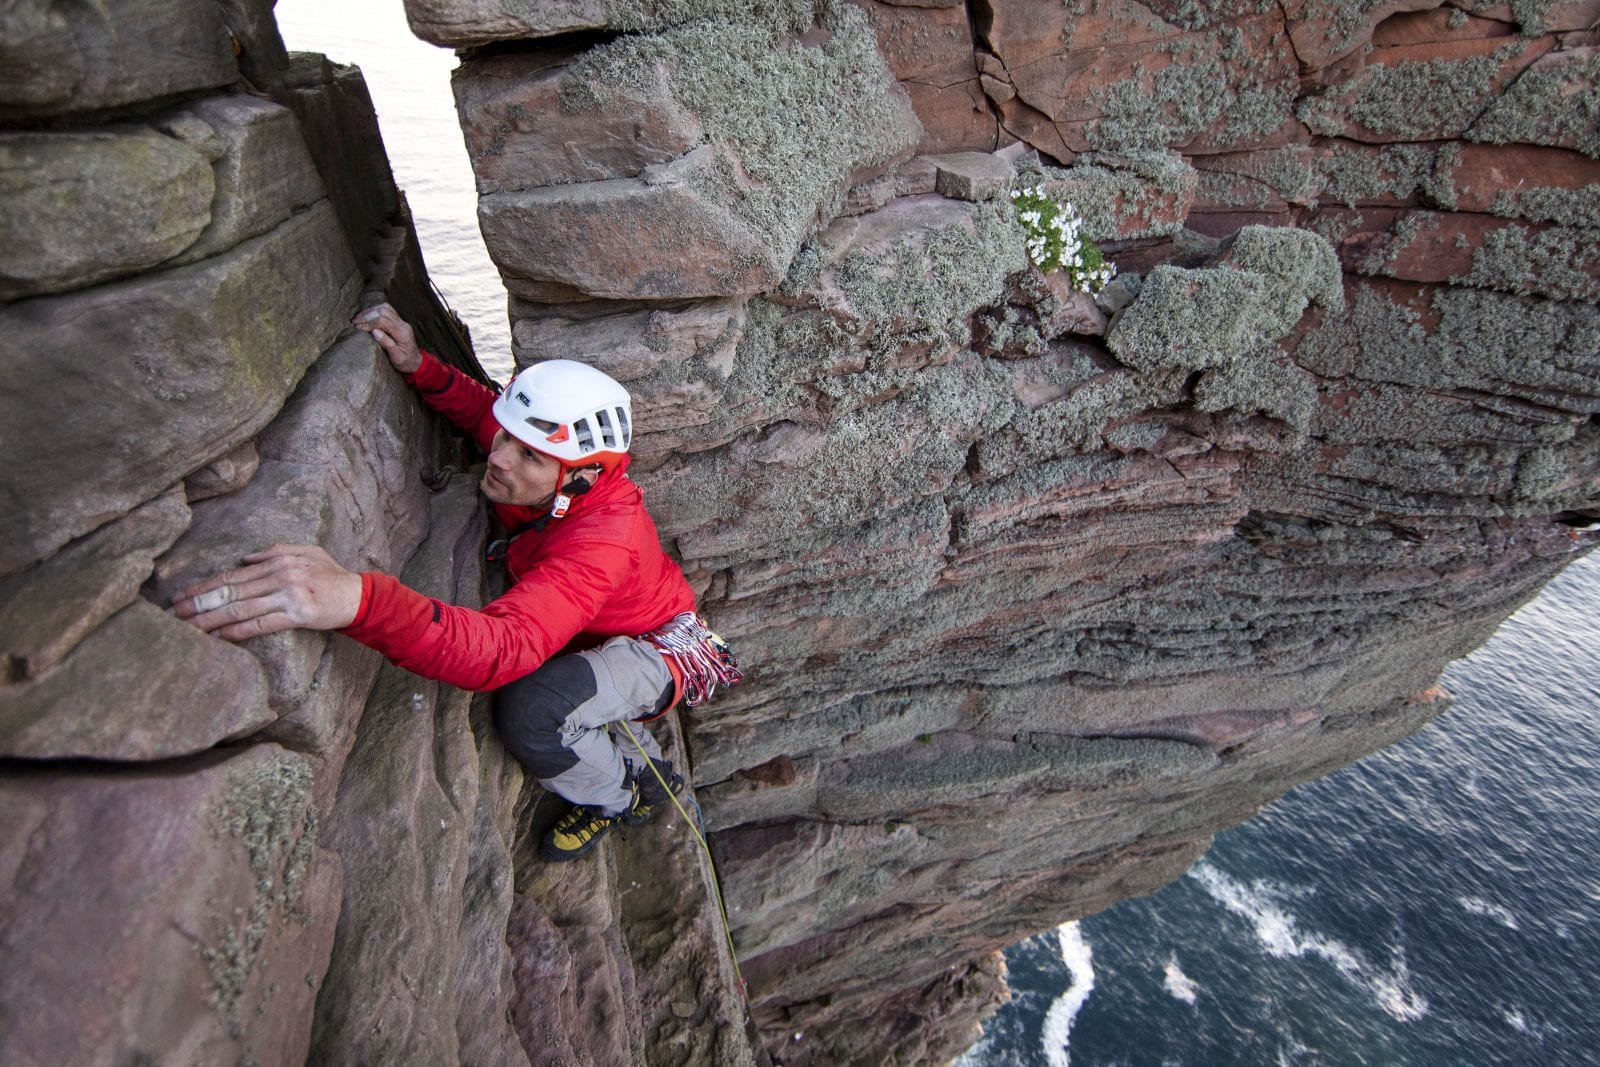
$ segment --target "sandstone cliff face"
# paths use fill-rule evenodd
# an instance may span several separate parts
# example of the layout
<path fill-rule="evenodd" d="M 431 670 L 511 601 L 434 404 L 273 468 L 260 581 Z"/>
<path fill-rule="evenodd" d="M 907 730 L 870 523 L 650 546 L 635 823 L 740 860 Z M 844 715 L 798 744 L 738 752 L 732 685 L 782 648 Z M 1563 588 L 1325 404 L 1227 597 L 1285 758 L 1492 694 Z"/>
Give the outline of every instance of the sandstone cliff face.
<path fill-rule="evenodd" d="M 429 348 L 479 375 L 463 330 L 435 300 L 358 71 L 283 51 L 268 4 L 146 0 L 91 10 L 23 2 L 0 16 L 0 484 L 0 630 L 5 660 L 0 710 L 0 1064 L 80 1064 L 618 1063 L 642 1060 L 647 1034 L 704 1063 L 748 1046 L 720 957 L 695 854 L 662 825 L 652 890 L 628 897 L 625 880 L 644 877 L 623 856 L 577 874 L 530 866 L 514 831 L 530 821 L 520 772 L 493 738 L 483 700 L 409 676 L 344 638 L 296 631 L 234 645 L 203 635 L 163 611 L 175 590 L 275 541 L 320 544 L 347 567 L 395 572 L 429 594 L 472 605 L 484 597 L 483 524 L 467 456 L 348 322 L 360 306 L 387 298 L 414 322 Z M 589 1012 L 616 1021 L 597 1039 L 576 1022 Z M 649 995 L 651 1011 L 626 1007 L 635 991 Z"/>
<path fill-rule="evenodd" d="M 282 51 L 266 2 L 140 0 L 108 14 L 27 2 L 0 16 L 0 480 L 0 621 L 8 671 L 0 692 L 0 945 L 0 1063 L 531 1063 L 915 1063 L 949 1058 L 1004 993 L 998 948 L 1176 878 L 1221 830 L 1289 788 L 1407 735 L 1444 709 L 1434 678 L 1592 540 L 1573 528 L 1600 506 L 1595 3 L 1099 3 L 407 0 L 418 35 L 465 51 L 455 85 L 487 241 L 507 284 L 518 361 L 560 354 L 596 362 L 635 390 L 640 477 L 664 535 L 750 679 L 664 739 L 694 773 L 760 1038 L 748 1041 L 698 848 L 672 819 L 567 869 L 540 864 L 526 846 L 556 813 L 492 738 L 483 701 L 401 672 L 340 637 L 297 633 L 228 646 L 160 611 L 173 590 L 273 540 L 320 543 L 347 566 L 395 572 L 429 594 L 470 604 L 487 595 L 470 461 L 346 323 L 362 302 L 395 301 L 434 349 L 475 372 L 470 350 L 433 298 L 357 72 Z M 1094 300 L 1031 268 L 1007 193 L 1020 182 L 1071 200 L 1125 275 Z"/>
<path fill-rule="evenodd" d="M 1431 682 L 1590 541 L 1570 527 L 1597 505 L 1596 185 L 1594 5 L 1161 3 L 859 3 L 518 5 L 411 1 L 417 33 L 467 50 L 455 83 L 489 246 L 508 283 L 517 360 L 576 354 L 627 380 L 641 401 L 640 471 L 663 532 L 751 668 L 749 684 L 688 721 L 690 747 L 757 1019 L 772 1055 L 788 1063 L 923 1062 L 956 1050 L 1001 988 L 990 952 L 1019 938 L 1180 875 L 1220 830 L 1289 788 L 1408 734 L 1445 707 Z M 1021 183 L 1072 201 L 1125 275 L 1096 302 L 1029 268 L 1006 192 Z"/>

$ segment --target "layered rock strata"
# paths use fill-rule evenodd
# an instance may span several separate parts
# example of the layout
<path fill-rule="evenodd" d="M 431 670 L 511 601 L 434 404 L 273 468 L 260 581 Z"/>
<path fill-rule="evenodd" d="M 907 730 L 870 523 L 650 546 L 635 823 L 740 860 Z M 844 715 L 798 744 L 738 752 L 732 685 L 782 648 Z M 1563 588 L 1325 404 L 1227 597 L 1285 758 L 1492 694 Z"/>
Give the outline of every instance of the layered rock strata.
<path fill-rule="evenodd" d="M 358 308 L 386 298 L 413 321 L 425 346 L 480 377 L 466 333 L 434 296 L 358 70 L 283 50 L 267 3 L 143 0 L 91 10 L 23 2 L 0 17 L 0 457 L 0 630 L 5 666 L 0 705 L 0 1064 L 605 1063 L 639 1059 L 648 1041 L 671 1040 L 703 1063 L 751 1061 L 703 871 L 683 845 L 663 844 L 650 891 L 626 898 L 619 880 L 646 876 L 615 857 L 605 885 L 528 867 L 516 829 L 529 821 L 521 773 L 493 738 L 484 701 L 408 675 L 343 637 L 297 630 L 230 645 L 163 611 L 175 591 L 275 542 L 318 544 L 346 567 L 395 573 L 441 599 L 482 602 L 484 524 L 467 449 L 418 403 L 369 338 L 347 327 Z M 562 1035 L 591 1007 L 615 1018 L 609 1051 Z M 578 976 L 588 991 L 553 1027 L 546 999 Z M 659 1010 L 621 1009 L 642 985 Z"/>
<path fill-rule="evenodd" d="M 1600 502 L 1600 363 L 1597 358 L 1593 4 L 1442 4 L 883 3 L 506 4 L 411 0 L 416 32 L 466 52 L 454 80 L 488 241 L 508 287 L 518 363 L 558 355 L 589 359 L 627 382 L 638 400 L 638 471 L 662 531 L 749 668 L 747 685 L 688 718 L 690 751 L 758 1020 L 773 1059 L 792 1064 L 930 1062 L 956 1053 L 1004 990 L 992 953 L 1015 940 L 1173 880 L 1226 828 L 1291 787 L 1407 735 L 1446 707 L 1432 682 L 1593 539 L 1581 531 Z M 1123 275 L 1095 299 L 1031 268 L 1008 192 L 1021 185 L 1071 201 Z"/>
<path fill-rule="evenodd" d="M 395 572 L 431 595 L 471 604 L 490 594 L 467 454 L 418 404 L 347 320 L 362 303 L 391 299 L 447 359 L 478 373 L 459 329 L 435 303 L 357 71 L 282 49 L 265 2 L 144 0 L 100 11 L 23 2 L 0 18 L 0 328 L 6 537 L 0 539 L 0 802 L 13 817 L 0 835 L 0 1062 L 923 1064 L 953 1057 L 1006 992 L 998 951 L 1023 936 L 1161 887 L 1263 802 L 1414 731 L 1446 707 L 1436 676 L 1590 543 L 1600 490 L 1594 3 L 1098 4 L 409 0 L 415 32 L 464 53 L 454 84 L 488 241 L 508 287 L 516 358 L 581 357 L 627 381 L 636 398 L 638 474 L 664 535 L 750 680 L 665 732 L 672 758 L 692 770 L 750 999 L 739 1001 L 704 854 L 675 813 L 566 868 L 540 863 L 531 847 L 558 811 L 494 741 L 484 700 L 401 673 L 342 637 L 293 632 L 234 646 L 197 633 L 161 611 L 174 589 L 274 540 L 320 543 L 346 566 Z M 1094 299 L 1031 267 L 1008 191 L 1020 185 L 1072 201 L 1123 274 Z"/>

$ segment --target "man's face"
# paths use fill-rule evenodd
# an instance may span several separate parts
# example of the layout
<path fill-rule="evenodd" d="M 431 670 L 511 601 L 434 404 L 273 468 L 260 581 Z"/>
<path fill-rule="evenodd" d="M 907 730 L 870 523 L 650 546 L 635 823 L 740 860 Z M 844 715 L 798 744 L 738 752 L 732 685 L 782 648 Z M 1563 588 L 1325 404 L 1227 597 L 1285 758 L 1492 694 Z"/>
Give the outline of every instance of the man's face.
<path fill-rule="evenodd" d="M 484 477 L 480 480 L 480 490 L 492 503 L 531 506 L 546 502 L 556 491 L 561 465 L 557 460 L 532 449 L 502 429 L 495 436 Z"/>

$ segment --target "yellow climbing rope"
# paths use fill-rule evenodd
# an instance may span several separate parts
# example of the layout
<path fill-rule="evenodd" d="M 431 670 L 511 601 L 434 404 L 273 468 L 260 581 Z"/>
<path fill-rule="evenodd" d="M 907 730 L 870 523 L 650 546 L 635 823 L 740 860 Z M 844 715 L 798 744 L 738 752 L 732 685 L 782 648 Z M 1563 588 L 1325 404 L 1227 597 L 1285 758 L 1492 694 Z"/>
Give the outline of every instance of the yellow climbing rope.
<path fill-rule="evenodd" d="M 741 999 L 746 998 L 746 987 L 739 965 L 738 957 L 725 906 L 720 890 L 720 882 L 710 848 L 695 818 L 691 817 L 657 766 L 648 754 L 633 731 L 628 721 L 624 719 L 619 721 L 643 759 L 677 809 L 704 852 L 711 872 L 712 891 L 722 924 Z"/>

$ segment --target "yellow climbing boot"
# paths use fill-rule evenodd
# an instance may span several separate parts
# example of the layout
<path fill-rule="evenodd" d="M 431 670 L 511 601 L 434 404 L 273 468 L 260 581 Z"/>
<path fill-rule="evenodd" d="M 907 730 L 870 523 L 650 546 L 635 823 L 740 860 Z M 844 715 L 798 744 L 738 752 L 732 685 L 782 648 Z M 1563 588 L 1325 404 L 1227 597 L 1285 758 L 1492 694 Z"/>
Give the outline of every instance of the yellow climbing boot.
<path fill-rule="evenodd" d="M 575 806 L 559 819 L 542 843 L 541 854 L 544 859 L 557 862 L 579 858 L 591 851 L 605 834 L 621 821 L 621 815 L 607 815 L 598 809 L 586 806 Z"/>

